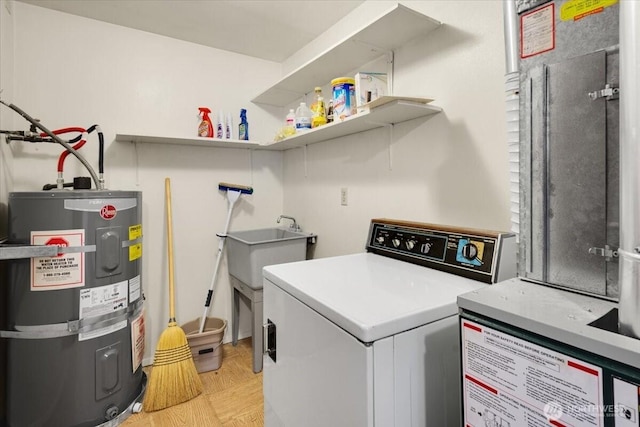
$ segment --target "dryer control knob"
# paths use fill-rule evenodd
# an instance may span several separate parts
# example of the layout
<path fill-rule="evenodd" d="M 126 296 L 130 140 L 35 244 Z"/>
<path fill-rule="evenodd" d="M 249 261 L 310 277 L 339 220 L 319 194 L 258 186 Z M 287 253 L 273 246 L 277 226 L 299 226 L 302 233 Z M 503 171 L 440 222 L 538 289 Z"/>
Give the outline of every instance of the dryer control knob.
<path fill-rule="evenodd" d="M 477 258 L 478 254 L 478 249 L 476 245 L 472 243 L 468 243 L 463 246 L 462 250 L 462 254 L 466 259 L 470 260 L 474 260 Z"/>
<path fill-rule="evenodd" d="M 399 239 L 395 238 L 393 240 L 392 238 L 392 243 L 395 248 L 398 248 L 399 247 L 401 242 L 400 241 Z"/>
<path fill-rule="evenodd" d="M 376 242 L 379 244 L 380 244 L 384 243 L 385 239 L 384 236 L 379 236 L 376 238 Z"/>
<path fill-rule="evenodd" d="M 405 243 L 406 246 L 409 251 L 413 250 L 414 247 L 417 242 L 415 240 L 409 239 L 411 240 L 407 240 Z"/>

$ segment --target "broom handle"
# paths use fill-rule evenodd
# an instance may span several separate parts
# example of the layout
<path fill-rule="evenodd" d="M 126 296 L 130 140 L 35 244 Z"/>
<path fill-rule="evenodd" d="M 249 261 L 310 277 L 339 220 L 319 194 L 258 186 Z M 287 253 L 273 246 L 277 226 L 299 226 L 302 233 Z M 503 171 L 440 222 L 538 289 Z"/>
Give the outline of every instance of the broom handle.
<path fill-rule="evenodd" d="M 172 232 L 172 220 L 171 197 L 170 177 L 165 178 L 165 193 L 166 203 L 167 225 L 167 237 L 168 253 L 169 287 L 169 308 L 170 317 L 169 322 L 176 322 L 175 316 L 174 277 L 173 241 Z"/>

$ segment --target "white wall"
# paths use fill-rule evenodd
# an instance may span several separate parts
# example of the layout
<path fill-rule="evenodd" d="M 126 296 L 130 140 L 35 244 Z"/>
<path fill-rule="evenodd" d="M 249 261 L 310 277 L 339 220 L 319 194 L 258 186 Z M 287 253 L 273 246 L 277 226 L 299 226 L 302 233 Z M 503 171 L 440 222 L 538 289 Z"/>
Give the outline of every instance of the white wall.
<path fill-rule="evenodd" d="M 0 0 L 0 99 L 8 100 L 13 97 L 14 56 L 13 43 L 14 39 L 13 34 L 13 0 Z M 13 183 L 13 157 L 10 149 L 4 142 L 4 135 L 0 139 L 0 239 L 6 237 L 7 233 L 7 213 L 8 193 L 12 191 Z M 12 111 L 4 106 L 0 105 L 0 129 L 6 130 L 12 129 L 14 122 L 14 115 Z"/>
<path fill-rule="evenodd" d="M 432 97 L 444 112 L 396 125 L 392 130 L 380 129 L 308 146 L 306 156 L 303 148 L 277 152 L 117 143 L 113 141 L 115 133 L 130 133 L 187 136 L 195 134 L 197 106 L 206 105 L 216 111 L 221 107 L 236 113 L 241 107 L 248 108 L 252 137 L 270 141 L 284 116 L 283 110 L 256 106 L 248 101 L 281 77 L 281 65 L 22 4 L 15 3 L 15 65 L 13 102 L 52 128 L 100 123 L 107 139 L 106 176 L 109 189 L 143 191 L 144 233 L 143 283 L 147 298 L 148 322 L 147 358 L 153 354 L 155 341 L 167 322 L 167 286 L 163 183 L 164 176 L 172 177 L 179 322 L 198 318 L 213 268 L 217 242 L 214 234 L 223 227 L 227 201 L 216 189 L 219 180 L 253 185 L 256 192 L 239 203 L 231 228 L 246 229 L 273 225 L 281 213 L 295 216 L 304 229 L 318 233 L 316 258 L 363 251 L 370 218 L 385 217 L 500 230 L 509 230 L 508 167 L 504 120 L 502 3 L 497 1 L 434 1 L 405 3 L 444 23 L 443 27 L 402 47 L 395 54 L 395 94 Z M 15 190 L 38 190 L 44 182 L 54 182 L 58 148 L 13 144 L 11 148 L 15 161 Z M 224 262 L 212 315 L 230 320 L 231 301 L 226 266 Z M 349 206 L 340 206 L 340 190 L 348 187 Z M 70 171 L 85 174 L 74 159 L 67 164 Z M 248 334 L 247 312 L 240 330 Z M 93 145 L 86 152 L 95 166 Z M 297 66 L 287 62 L 287 70 Z"/>
<path fill-rule="evenodd" d="M 111 189 L 143 191 L 143 286 L 147 299 L 147 364 L 155 350 L 156 340 L 168 322 L 168 292 L 164 197 L 164 177 L 172 178 L 174 242 L 176 260 L 177 322 L 185 323 L 200 316 L 213 270 L 217 248 L 216 232 L 223 231 L 227 210 L 227 199 L 216 187 L 222 181 L 254 186 L 255 193 L 237 203 L 231 229 L 248 229 L 274 225 L 283 205 L 282 153 L 248 150 L 113 142 L 116 133 L 125 133 L 188 137 L 197 135 L 197 106 L 208 106 L 216 113 L 220 107 L 233 113 L 237 121 L 240 108 L 247 108 L 252 137 L 271 138 L 280 118 L 249 103 L 250 99 L 281 74 L 278 64 L 15 2 L 15 92 L 11 101 L 42 122 L 49 129 L 100 124 L 106 139 L 105 172 L 107 187 Z M 15 161 L 15 191 L 38 191 L 44 183 L 55 182 L 57 156 L 62 150 L 56 146 L 12 143 L 11 147 Z M 210 315 L 231 320 L 231 295 L 225 259 L 219 275 L 217 293 Z M 97 169 L 97 137 L 91 136 L 89 144 L 81 150 Z M 68 158 L 65 177 L 69 180 L 76 174 L 88 176 L 75 159 Z M 241 327 L 244 337 L 250 333 L 248 314 L 244 311 Z M 28 128 L 27 122 L 20 119 L 14 122 L 20 128 Z M 228 327 L 226 342 L 231 337 Z"/>
<path fill-rule="evenodd" d="M 392 129 L 380 129 L 307 146 L 306 158 L 303 148 L 285 151 L 284 168 L 284 212 L 296 217 L 305 229 L 316 232 L 319 236 L 315 256 L 322 257 L 363 251 L 370 219 L 382 217 L 509 231 L 508 159 L 504 120 L 504 52 L 502 22 L 502 1 L 417 1 L 404 3 L 445 24 L 440 28 L 403 46 L 395 55 L 395 95 L 431 97 L 444 111 L 436 115 L 398 124 Z M 340 190 L 343 186 L 348 189 L 348 206 L 340 206 Z"/>

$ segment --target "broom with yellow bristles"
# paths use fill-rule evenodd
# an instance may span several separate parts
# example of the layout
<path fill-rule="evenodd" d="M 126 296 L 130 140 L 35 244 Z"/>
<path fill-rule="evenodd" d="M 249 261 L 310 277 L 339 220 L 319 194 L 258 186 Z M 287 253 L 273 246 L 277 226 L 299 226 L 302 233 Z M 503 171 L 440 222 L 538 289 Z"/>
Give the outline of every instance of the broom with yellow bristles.
<path fill-rule="evenodd" d="M 175 318 L 173 251 L 171 201 L 170 179 L 166 177 L 165 182 L 166 212 L 167 216 L 169 287 L 169 297 L 170 317 L 168 326 L 161 335 L 157 345 L 153 364 L 144 400 L 144 410 L 148 412 L 163 409 L 190 400 L 202 392 L 203 386 L 195 366 L 185 333 L 178 325 Z"/>

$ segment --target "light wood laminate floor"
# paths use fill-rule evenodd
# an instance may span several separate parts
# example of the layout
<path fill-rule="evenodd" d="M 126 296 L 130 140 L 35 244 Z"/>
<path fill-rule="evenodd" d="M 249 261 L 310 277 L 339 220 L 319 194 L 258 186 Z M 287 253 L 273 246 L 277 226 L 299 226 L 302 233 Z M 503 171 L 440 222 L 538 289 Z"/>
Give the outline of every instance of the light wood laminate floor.
<path fill-rule="evenodd" d="M 230 344 L 223 344 L 223 354 L 221 367 L 217 370 L 200 374 L 204 387 L 204 392 L 199 396 L 187 402 L 162 410 L 150 413 L 141 413 L 132 415 L 120 426 L 127 427 L 176 427 L 180 426 L 199 427 L 262 427 L 264 423 L 262 384 L 262 373 L 254 374 L 252 370 L 251 338 L 240 340 L 235 348 Z"/>

